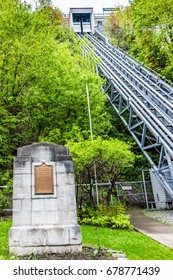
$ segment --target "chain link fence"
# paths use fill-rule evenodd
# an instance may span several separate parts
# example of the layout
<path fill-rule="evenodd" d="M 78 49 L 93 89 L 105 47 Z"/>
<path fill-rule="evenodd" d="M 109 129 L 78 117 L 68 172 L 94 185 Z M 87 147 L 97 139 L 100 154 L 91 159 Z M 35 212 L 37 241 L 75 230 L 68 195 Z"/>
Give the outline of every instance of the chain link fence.
<path fill-rule="evenodd" d="M 126 182 L 116 182 L 113 189 L 113 193 L 111 197 L 112 204 L 115 198 L 119 201 L 126 204 L 127 205 L 144 207 L 145 208 L 149 208 L 151 204 L 154 200 L 151 183 L 150 181 L 130 181 Z M 95 183 L 76 185 L 76 195 L 78 207 L 81 208 L 85 203 L 94 202 L 96 203 L 98 200 L 100 204 L 101 203 L 105 201 L 107 196 L 108 191 L 110 187 L 110 182 L 106 182 L 108 183 L 97 183 L 97 186 Z"/>

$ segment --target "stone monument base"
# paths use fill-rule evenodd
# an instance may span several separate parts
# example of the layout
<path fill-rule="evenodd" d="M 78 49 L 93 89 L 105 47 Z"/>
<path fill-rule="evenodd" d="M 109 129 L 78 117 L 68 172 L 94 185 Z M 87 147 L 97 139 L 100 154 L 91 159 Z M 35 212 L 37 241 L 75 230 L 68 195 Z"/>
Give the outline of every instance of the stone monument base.
<path fill-rule="evenodd" d="M 38 143 L 18 148 L 17 155 L 14 159 L 13 182 L 13 221 L 12 226 L 9 232 L 9 252 L 20 256 L 28 255 L 32 253 L 38 254 L 53 253 L 77 252 L 82 250 L 82 239 L 80 227 L 77 222 L 76 199 L 75 191 L 74 170 L 73 162 L 67 147 L 50 143 Z"/>
<path fill-rule="evenodd" d="M 10 243 L 9 244 L 9 253 L 15 254 L 21 256 L 28 255 L 32 253 L 37 254 L 61 253 L 61 254 L 65 253 L 82 252 L 81 235 L 81 231 L 79 225 L 71 225 L 51 226 L 45 225 L 47 226 L 23 226 L 25 227 L 19 226 L 14 226 L 10 229 L 9 236 Z"/>

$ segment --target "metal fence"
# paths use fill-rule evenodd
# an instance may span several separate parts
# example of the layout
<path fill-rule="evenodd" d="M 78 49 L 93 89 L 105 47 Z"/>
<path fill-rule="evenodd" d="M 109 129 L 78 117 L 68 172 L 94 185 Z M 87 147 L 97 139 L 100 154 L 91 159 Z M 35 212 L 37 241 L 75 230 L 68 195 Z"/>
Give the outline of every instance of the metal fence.
<path fill-rule="evenodd" d="M 113 195 L 111 195 L 111 202 L 113 202 L 115 198 L 120 202 L 124 202 L 129 205 L 133 205 L 140 206 L 147 208 L 149 208 L 153 201 L 154 201 L 152 189 L 150 181 L 130 181 L 126 182 L 116 182 L 114 186 L 113 193 Z M 95 183 L 76 185 L 76 195 L 78 206 L 78 207 L 82 207 L 83 205 L 84 204 L 90 200 L 101 203 L 105 201 L 107 196 L 108 191 L 111 186 L 110 182 L 106 182 L 108 183 L 97 183 L 97 186 Z"/>

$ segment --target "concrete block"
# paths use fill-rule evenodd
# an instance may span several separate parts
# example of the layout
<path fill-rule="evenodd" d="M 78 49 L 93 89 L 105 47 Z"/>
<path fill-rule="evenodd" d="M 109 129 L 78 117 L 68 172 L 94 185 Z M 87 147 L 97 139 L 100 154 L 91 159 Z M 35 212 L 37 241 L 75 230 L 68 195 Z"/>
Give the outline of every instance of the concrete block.
<path fill-rule="evenodd" d="M 68 210 L 71 211 L 75 211 L 76 209 L 76 197 L 72 196 L 68 197 Z"/>
<path fill-rule="evenodd" d="M 63 162 L 56 162 L 56 173 L 65 173 L 66 171 L 65 166 Z"/>
<path fill-rule="evenodd" d="M 20 244 L 21 235 L 21 231 L 19 227 L 15 228 L 16 227 L 11 227 L 9 231 L 9 246 L 19 246 Z"/>
<path fill-rule="evenodd" d="M 32 210 L 33 212 L 40 211 L 44 211 L 45 209 L 44 199 L 32 199 Z"/>
<path fill-rule="evenodd" d="M 46 244 L 46 237 L 45 230 L 42 228 L 26 228 L 22 229 L 20 242 L 20 246 L 45 246 Z"/>
<path fill-rule="evenodd" d="M 65 183 L 69 185 L 74 185 L 75 184 L 74 179 L 74 175 L 71 173 L 67 173 L 66 175 L 66 179 Z"/>
<path fill-rule="evenodd" d="M 79 226 L 77 225 L 75 226 L 70 228 L 69 231 L 70 244 L 80 244 L 82 243 L 82 239 L 81 230 Z"/>
<path fill-rule="evenodd" d="M 75 186 L 76 185 L 66 185 L 66 191 L 70 197 L 71 196 L 76 197 Z"/>
<path fill-rule="evenodd" d="M 65 186 L 66 182 L 66 177 L 64 173 L 58 173 L 57 172 L 56 177 L 57 186 L 61 186 L 61 187 Z"/>
<path fill-rule="evenodd" d="M 32 211 L 32 226 L 44 225 L 45 224 L 46 226 L 46 218 L 45 211 Z"/>
<path fill-rule="evenodd" d="M 58 203 L 57 202 L 58 206 L 58 211 L 68 211 L 68 198 L 65 196 L 61 197 L 58 197 L 57 201 Z"/>
<path fill-rule="evenodd" d="M 16 199 L 18 200 L 13 200 L 13 212 L 19 212 L 21 210 L 22 204 L 22 200 L 20 199 Z"/>
<path fill-rule="evenodd" d="M 46 245 L 52 245 L 50 246 L 55 245 L 53 246 L 58 245 L 65 245 L 69 244 L 69 233 L 68 228 L 62 227 L 53 227 L 55 228 L 46 229 L 46 234 L 47 238 L 46 241 Z"/>
<path fill-rule="evenodd" d="M 31 225 L 31 212 L 27 211 L 22 211 L 18 212 L 14 212 L 13 215 L 13 226 L 24 226 L 24 225 L 26 226 Z"/>
<path fill-rule="evenodd" d="M 63 161 L 61 162 L 67 161 L 71 161 L 72 159 L 70 155 L 57 155 L 56 154 L 55 159 L 56 162 L 60 162 Z"/>
<path fill-rule="evenodd" d="M 58 211 L 63 211 L 76 210 L 76 198 L 71 196 L 64 196 L 62 197 L 58 197 L 57 203 L 58 205 Z"/>
<path fill-rule="evenodd" d="M 66 193 L 65 186 L 58 186 L 57 189 L 57 197 L 60 198 L 66 196 Z"/>
<path fill-rule="evenodd" d="M 57 211 L 58 209 L 58 203 L 57 199 L 51 198 L 52 199 L 47 199 L 43 200 L 45 201 L 45 211 Z"/>
<path fill-rule="evenodd" d="M 13 173 L 14 175 L 19 174 L 31 174 L 31 157 L 29 156 L 18 156 L 14 158 L 14 169 Z"/>
<path fill-rule="evenodd" d="M 11 254 L 15 254 L 20 256 L 24 256 L 29 255 L 33 253 L 38 255 L 47 254 L 54 254 L 58 253 L 62 254 L 62 260 L 65 253 L 70 253 L 81 252 L 82 250 L 82 246 L 81 244 L 79 245 L 75 245 L 57 246 L 40 246 L 22 247 L 9 247 L 9 251 Z"/>
<path fill-rule="evenodd" d="M 47 224 L 50 225 L 58 225 L 60 222 L 60 218 L 57 211 L 46 211 Z"/>
<path fill-rule="evenodd" d="M 16 247 L 18 246 L 23 247 L 44 246 L 61 246 L 75 244 L 81 244 L 81 236 L 80 227 L 78 226 L 45 226 L 41 227 L 12 227 L 9 232 L 10 241 L 9 246 L 12 247 Z"/>
<path fill-rule="evenodd" d="M 76 226 L 77 222 L 77 216 L 76 211 L 60 211 L 58 212 L 59 218 L 59 222 L 60 220 L 61 225 L 69 225 L 67 224 L 71 225 L 70 224 L 74 225 L 75 224 Z"/>
<path fill-rule="evenodd" d="M 57 211 L 38 211 L 36 212 L 32 212 L 32 226 L 36 226 L 41 225 L 41 226 L 46 225 L 44 226 L 49 225 L 55 225 L 59 224 L 59 216 Z"/>
<path fill-rule="evenodd" d="M 33 161 L 44 161 L 42 160 L 49 161 L 56 161 L 55 157 L 57 156 L 55 155 L 67 155 L 69 154 L 68 147 L 64 147 L 63 145 L 59 145 L 51 143 L 41 142 L 43 143 L 38 143 L 21 147 L 17 149 L 17 154 L 18 156 L 29 155 L 32 157 Z"/>
<path fill-rule="evenodd" d="M 70 161 L 64 161 L 65 168 L 65 172 L 68 173 L 74 173 L 74 165 L 72 160 Z"/>
<path fill-rule="evenodd" d="M 21 211 L 27 212 L 31 212 L 31 199 L 23 199 L 22 202 L 22 207 Z"/>

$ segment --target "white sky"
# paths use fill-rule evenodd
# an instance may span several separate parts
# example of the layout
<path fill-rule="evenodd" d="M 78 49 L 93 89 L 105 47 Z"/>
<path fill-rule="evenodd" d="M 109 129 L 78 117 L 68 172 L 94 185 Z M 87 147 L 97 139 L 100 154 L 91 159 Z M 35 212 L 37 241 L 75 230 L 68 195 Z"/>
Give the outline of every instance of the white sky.
<path fill-rule="evenodd" d="M 52 0 L 52 2 L 54 6 L 59 8 L 63 13 L 68 14 L 69 12 L 69 8 L 82 7 L 93 7 L 94 9 L 94 13 L 101 13 L 103 12 L 103 8 L 107 8 L 114 7 L 118 4 L 125 6 L 128 5 L 129 0 L 66 0 L 62 1 L 58 0 Z M 34 0 L 25 0 L 28 3 L 34 4 Z"/>

